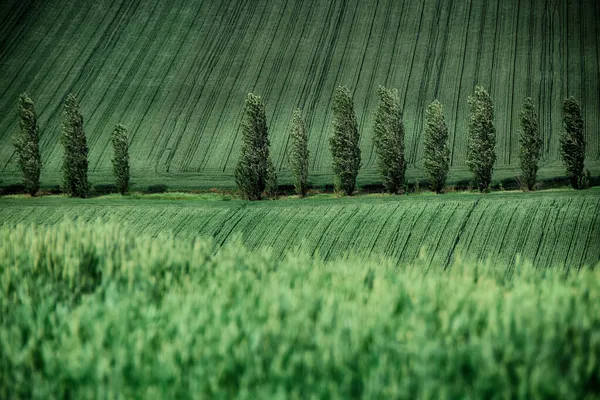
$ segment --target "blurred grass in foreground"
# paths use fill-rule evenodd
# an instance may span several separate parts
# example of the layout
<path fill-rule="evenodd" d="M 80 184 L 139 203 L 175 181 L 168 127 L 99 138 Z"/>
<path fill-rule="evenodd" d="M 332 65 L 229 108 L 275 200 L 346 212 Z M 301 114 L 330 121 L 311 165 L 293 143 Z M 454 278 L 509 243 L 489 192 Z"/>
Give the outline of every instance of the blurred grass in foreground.
<path fill-rule="evenodd" d="M 282 262 L 265 251 L 251 253 L 235 242 L 214 253 L 212 243 L 202 240 L 151 239 L 128 234 L 115 224 L 65 222 L 54 227 L 18 226 L 0 227 L 0 398 L 350 398 L 597 398 L 600 391 L 600 269 L 585 268 L 567 275 L 561 268 L 538 270 L 519 260 L 511 270 L 460 261 L 444 272 L 432 267 L 428 273 L 419 262 L 408 266 L 348 260 L 327 263 L 292 250 Z"/>

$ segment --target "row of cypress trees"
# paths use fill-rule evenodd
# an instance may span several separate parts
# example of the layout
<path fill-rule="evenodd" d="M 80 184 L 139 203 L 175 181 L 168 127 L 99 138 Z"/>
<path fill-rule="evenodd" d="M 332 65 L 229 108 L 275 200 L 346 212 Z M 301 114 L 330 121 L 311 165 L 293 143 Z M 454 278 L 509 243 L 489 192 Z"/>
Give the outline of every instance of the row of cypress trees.
<path fill-rule="evenodd" d="M 272 196 L 277 180 L 269 154 L 269 143 L 264 104 L 259 96 L 250 93 L 246 99 L 244 121 L 242 125 L 243 139 L 242 151 L 235 175 L 237 185 L 244 197 L 253 200 L 260 199 L 263 192 Z M 406 167 L 403 117 L 397 90 L 380 86 L 378 90 L 379 103 L 375 112 L 373 141 L 382 182 L 387 192 L 395 194 L 404 192 Z M 347 86 L 338 86 L 334 92 L 332 108 L 333 114 L 333 132 L 329 141 L 332 158 L 335 191 L 350 195 L 355 191 L 357 177 L 361 164 L 360 136 L 351 93 Z M 489 94 L 482 86 L 477 86 L 474 93 L 468 100 L 470 111 L 469 118 L 466 163 L 472 175 L 472 186 L 483 193 L 489 190 L 496 158 L 496 129 L 494 125 L 494 106 Z M 435 100 L 428 107 L 425 114 L 423 162 L 431 189 L 440 194 L 444 189 L 450 164 L 449 133 L 440 101 Z M 573 188 L 582 189 L 589 178 L 584 175 L 585 141 L 580 106 L 572 96 L 563 103 L 564 130 L 560 138 L 561 152 Z M 520 113 L 519 154 L 521 173 L 520 182 L 523 190 L 533 190 L 536 183 L 543 141 L 540 134 L 538 119 L 532 99 L 527 98 Z M 299 110 L 295 110 L 290 135 L 292 143 L 290 158 L 296 191 L 301 197 L 307 194 L 308 162 L 307 133 Z"/>
<path fill-rule="evenodd" d="M 64 103 L 63 119 L 60 140 L 64 150 L 62 168 L 62 190 L 69 195 L 75 197 L 87 197 L 89 192 L 88 169 L 88 149 L 86 137 L 83 125 L 83 118 L 76 98 L 73 94 L 69 94 Z M 26 94 L 22 94 L 19 99 L 20 131 L 14 142 L 18 163 L 22 171 L 25 191 L 33 196 L 39 191 L 42 162 L 39 147 L 39 131 L 34 103 Z M 112 132 L 111 139 L 114 154 L 112 160 L 117 190 L 122 194 L 127 194 L 129 186 L 129 148 L 126 128 L 119 123 Z"/>
<path fill-rule="evenodd" d="M 251 93 L 246 96 L 242 126 L 242 149 L 234 174 L 236 183 L 243 197 L 250 200 L 259 200 L 263 194 L 274 198 L 277 190 L 277 176 L 270 154 L 270 147 L 264 102 L 260 97 Z M 390 193 L 402 193 L 404 189 L 406 166 L 403 118 L 397 89 L 378 88 L 379 101 L 374 120 L 374 142 L 378 166 L 385 189 Z M 329 140 L 335 177 L 334 184 L 336 191 L 350 195 L 356 190 L 356 180 L 361 164 L 360 136 L 351 93 L 345 85 L 335 89 L 333 100 L 333 133 Z M 477 85 L 474 95 L 467 100 L 470 107 L 466 163 L 472 174 L 472 185 L 483 193 L 489 189 L 496 157 L 496 130 L 493 123 L 494 111 L 491 97 L 483 87 Z M 63 190 L 71 196 L 86 197 L 89 191 L 88 172 L 88 150 L 81 112 L 76 97 L 70 93 L 65 100 L 61 138 L 64 151 L 62 170 L 63 174 Z M 450 166 L 449 134 L 441 103 L 436 100 L 428 106 L 425 114 L 423 162 L 431 189 L 439 194 L 443 191 Z M 21 168 L 26 192 L 34 195 L 38 192 L 42 162 L 39 149 L 39 133 L 34 102 L 24 93 L 19 98 L 21 131 L 14 142 L 18 163 Z M 573 187 L 581 190 L 587 183 L 584 173 L 585 141 L 580 106 L 572 96 L 563 103 L 564 130 L 560 138 L 561 154 Z M 520 163 L 523 189 L 531 190 L 535 187 L 542 144 L 537 115 L 531 98 L 527 98 L 520 114 Z M 296 109 L 292 117 L 290 162 L 296 192 L 304 197 L 308 190 L 308 137 L 300 109 Z M 128 193 L 130 174 L 128 141 L 126 128 L 118 123 L 111 136 L 113 151 L 113 169 L 118 193 Z"/>

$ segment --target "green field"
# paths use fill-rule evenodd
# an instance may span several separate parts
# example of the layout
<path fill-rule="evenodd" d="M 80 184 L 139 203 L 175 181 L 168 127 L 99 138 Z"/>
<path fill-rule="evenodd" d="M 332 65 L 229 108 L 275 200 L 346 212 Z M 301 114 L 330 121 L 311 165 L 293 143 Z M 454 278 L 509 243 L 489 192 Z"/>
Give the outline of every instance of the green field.
<path fill-rule="evenodd" d="M 553 177 L 563 174 L 558 157 L 558 139 L 561 129 L 561 104 L 566 95 L 573 95 L 581 102 L 586 131 L 588 164 L 596 175 L 600 170 L 600 28 L 600 3 L 595 0 L 568 1 L 564 0 L 331 0 L 174 1 L 106 0 L 78 2 L 63 0 L 4 0 L 0 5 L 0 186 L 16 183 L 19 178 L 10 139 L 18 130 L 16 106 L 19 93 L 28 92 L 38 108 L 44 166 L 41 183 L 46 186 L 58 185 L 62 150 L 59 143 L 61 103 L 69 92 L 75 93 L 81 102 L 90 148 L 90 176 L 93 184 L 111 183 L 109 134 L 117 122 L 125 123 L 131 134 L 132 169 L 134 188 L 158 182 L 181 188 L 233 186 L 232 173 L 239 151 L 239 129 L 244 97 L 250 90 L 265 97 L 270 127 L 273 159 L 284 184 L 289 182 L 287 132 L 294 107 L 302 107 L 308 123 L 311 182 L 320 185 L 332 182 L 327 137 L 330 131 L 332 91 L 343 83 L 353 90 L 360 131 L 363 163 L 359 184 L 378 182 L 371 138 L 377 84 L 399 88 L 407 132 L 408 179 L 421 177 L 422 128 L 425 108 L 435 97 L 443 103 L 450 129 L 452 181 L 465 180 L 467 97 L 478 83 L 488 88 L 496 104 L 498 178 L 513 178 L 518 164 L 518 112 L 526 96 L 531 96 L 538 107 L 543 142 L 542 174 Z"/>
<path fill-rule="evenodd" d="M 66 218 L 90 222 L 100 219 L 105 221 L 112 220 L 124 225 L 129 232 L 154 236 L 165 233 L 174 238 L 211 237 L 219 247 L 238 235 L 243 244 L 253 250 L 269 246 L 276 257 L 281 257 L 291 249 L 300 246 L 308 253 L 329 260 L 345 257 L 352 254 L 361 259 L 376 260 L 386 257 L 400 264 L 411 263 L 421 259 L 428 268 L 446 268 L 456 260 L 489 260 L 491 264 L 509 268 L 513 266 L 517 255 L 539 267 L 575 268 L 600 262 L 600 193 L 595 189 L 581 192 L 555 191 L 533 193 L 451 194 L 444 195 L 376 196 L 372 195 L 340 199 L 316 196 L 302 200 L 294 199 L 255 203 L 236 200 L 223 201 L 203 200 L 204 196 L 168 194 L 129 199 L 118 196 L 90 199 L 0 197 L 0 222 L 9 223 L 58 224 Z"/>
<path fill-rule="evenodd" d="M 159 399 L 187 398 L 294 399 L 306 398 L 425 399 L 489 398 L 559 398 L 596 399 L 600 391 L 600 267 L 566 275 L 562 268 L 536 269 L 520 262 L 510 269 L 460 262 L 447 271 L 428 272 L 422 263 L 398 266 L 394 263 L 350 260 L 325 263 L 306 254 L 293 254 L 280 261 L 265 253 L 249 253 L 239 245 L 229 245 L 214 256 L 212 247 L 205 242 L 152 240 L 125 232 L 117 226 L 72 223 L 51 227 L 0 227 L 0 398 L 130 398 Z"/>

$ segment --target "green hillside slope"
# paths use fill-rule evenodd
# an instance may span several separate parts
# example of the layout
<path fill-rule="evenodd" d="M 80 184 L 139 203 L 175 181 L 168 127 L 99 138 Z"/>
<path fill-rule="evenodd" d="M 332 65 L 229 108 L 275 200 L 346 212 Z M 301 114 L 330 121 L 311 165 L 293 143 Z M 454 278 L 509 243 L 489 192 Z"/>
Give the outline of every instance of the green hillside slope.
<path fill-rule="evenodd" d="M 498 168 L 510 175 L 517 164 L 517 115 L 525 96 L 532 96 L 539 109 L 544 146 L 542 163 L 546 171 L 558 172 L 558 137 L 561 127 L 561 101 L 569 94 L 581 100 L 586 126 L 588 162 L 597 167 L 600 156 L 600 59 L 600 3 L 595 0 L 568 1 L 564 0 L 344 0 L 340 1 L 298 0 L 143 1 L 139 0 L 104 0 L 77 2 L 62 0 L 4 0 L 0 8 L 0 178 L 5 184 L 18 178 L 10 137 L 17 131 L 16 103 L 18 94 L 25 91 L 35 100 L 40 116 L 42 153 L 46 165 L 41 180 L 46 184 L 59 183 L 61 152 L 59 141 L 61 102 L 70 91 L 76 93 L 81 103 L 89 141 L 92 184 L 110 180 L 110 132 L 118 121 L 128 126 L 132 136 L 132 173 L 139 180 L 159 178 L 166 182 L 186 181 L 188 185 L 229 185 L 239 150 L 239 125 L 245 93 L 252 91 L 265 97 L 272 138 L 274 160 L 284 181 L 287 176 L 288 129 L 294 107 L 303 108 L 309 128 L 310 164 L 313 182 L 329 180 L 331 170 L 327 138 L 330 131 L 332 93 L 336 85 L 344 84 L 352 88 L 362 137 L 363 182 L 376 179 L 371 136 L 377 84 L 398 87 L 406 120 L 409 174 L 419 175 L 424 109 L 436 97 L 443 103 L 451 132 L 452 168 L 462 174 L 466 147 L 467 98 L 477 83 L 488 87 L 496 106 Z"/>
<path fill-rule="evenodd" d="M 447 266 L 457 259 L 489 260 L 494 264 L 511 267 L 517 254 L 541 267 L 552 266 L 576 268 L 584 264 L 593 265 L 600 262 L 600 197 L 596 191 L 586 191 L 578 194 L 555 192 L 520 194 L 417 196 L 323 200 L 310 199 L 255 203 L 239 201 L 216 201 L 92 199 L 84 200 L 59 198 L 27 199 L 0 198 L 0 222 L 18 223 L 57 224 L 65 218 L 89 221 L 113 219 L 137 234 L 157 235 L 168 232 L 179 238 L 202 236 L 212 237 L 219 247 L 238 235 L 249 249 L 270 247 L 277 257 L 301 244 L 309 254 L 317 253 L 327 261 L 353 253 L 363 259 L 375 259 L 385 256 L 400 263 L 411 263 L 423 256 L 426 265 L 436 268 Z"/>

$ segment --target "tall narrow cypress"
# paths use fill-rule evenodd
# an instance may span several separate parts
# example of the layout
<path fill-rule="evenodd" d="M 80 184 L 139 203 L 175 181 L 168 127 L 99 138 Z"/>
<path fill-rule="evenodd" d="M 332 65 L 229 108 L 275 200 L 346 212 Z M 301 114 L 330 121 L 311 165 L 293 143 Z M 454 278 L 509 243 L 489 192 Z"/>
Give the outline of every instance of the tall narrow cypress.
<path fill-rule="evenodd" d="M 85 133 L 83 127 L 83 118 L 80 111 L 78 103 L 74 95 L 69 94 L 65 100 L 61 141 L 64 148 L 63 169 L 63 190 L 69 195 L 75 197 L 86 197 L 89 191 L 88 172 L 88 150 Z"/>
<path fill-rule="evenodd" d="M 245 199 L 252 200 L 260 200 L 262 194 L 266 187 L 267 179 L 269 171 L 269 141 L 264 101 L 259 96 L 249 93 L 245 100 L 244 116 L 241 127 L 242 133 L 242 148 L 234 174 L 235 180 L 238 188 L 241 194 Z"/>
<path fill-rule="evenodd" d="M 130 172 L 129 157 L 129 147 L 126 128 L 123 125 L 117 124 L 111 136 L 111 138 L 113 149 L 113 156 L 112 161 L 116 184 L 117 189 L 120 194 L 123 195 L 127 194 L 129 189 Z"/>
<path fill-rule="evenodd" d="M 349 89 L 345 86 L 338 86 L 335 91 L 333 101 L 333 133 L 330 139 L 330 147 L 332 155 L 332 164 L 335 177 L 334 183 L 336 191 L 343 192 L 347 195 L 352 195 L 356 187 L 356 180 L 361 164 L 361 151 L 359 145 L 360 137 L 352 98 Z"/>
<path fill-rule="evenodd" d="M 424 166 L 427 172 L 431 188 L 435 193 L 440 193 L 443 191 L 447 177 L 449 168 L 449 160 L 450 151 L 448 145 L 449 136 L 448 127 L 444 118 L 442 105 L 437 99 L 428 106 L 426 111 L 424 139 Z"/>
<path fill-rule="evenodd" d="M 301 109 L 296 109 L 293 115 L 291 132 L 290 135 L 292 143 L 292 146 L 290 154 L 290 161 L 296 193 L 301 197 L 303 197 L 307 194 L 308 188 L 308 161 L 309 157 L 307 133 L 301 113 Z"/>
<path fill-rule="evenodd" d="M 402 192 L 404 185 L 406 168 L 405 149 L 405 144 L 404 140 L 405 132 L 397 89 L 390 89 L 380 86 L 378 90 L 380 101 L 375 114 L 374 131 L 374 143 L 378 161 L 378 165 L 384 186 L 389 193 L 397 193 Z"/>
<path fill-rule="evenodd" d="M 40 176 L 42 164 L 39 148 L 39 137 L 36 113 L 33 101 L 25 94 L 22 94 L 19 99 L 20 133 L 15 139 L 14 144 L 17 156 L 17 161 L 23 175 L 23 181 L 26 192 L 33 196 L 37 195 L 40 185 Z"/>
<path fill-rule="evenodd" d="M 480 86 L 476 86 L 474 95 L 469 97 L 468 102 L 470 106 L 470 116 L 468 128 L 468 137 L 467 164 L 473 175 L 472 181 L 474 186 L 482 192 L 487 191 L 491 182 L 493 169 L 496 158 L 495 148 L 496 140 L 496 130 L 493 124 L 494 113 L 492 99 L 486 90 Z"/>
<path fill-rule="evenodd" d="M 537 179 L 538 165 L 542 146 L 542 142 L 539 130 L 538 118 L 531 98 L 526 98 L 523 108 L 520 114 L 520 122 L 521 128 L 519 140 L 520 147 L 519 150 L 520 165 L 522 176 L 522 185 L 528 190 L 533 190 Z"/>
<path fill-rule="evenodd" d="M 585 176 L 584 173 L 585 149 L 586 145 L 584 134 L 584 125 L 580 106 L 573 96 L 564 101 L 563 108 L 563 118 L 564 130 L 560 137 L 561 153 L 569 178 L 574 189 L 583 189 Z"/>

